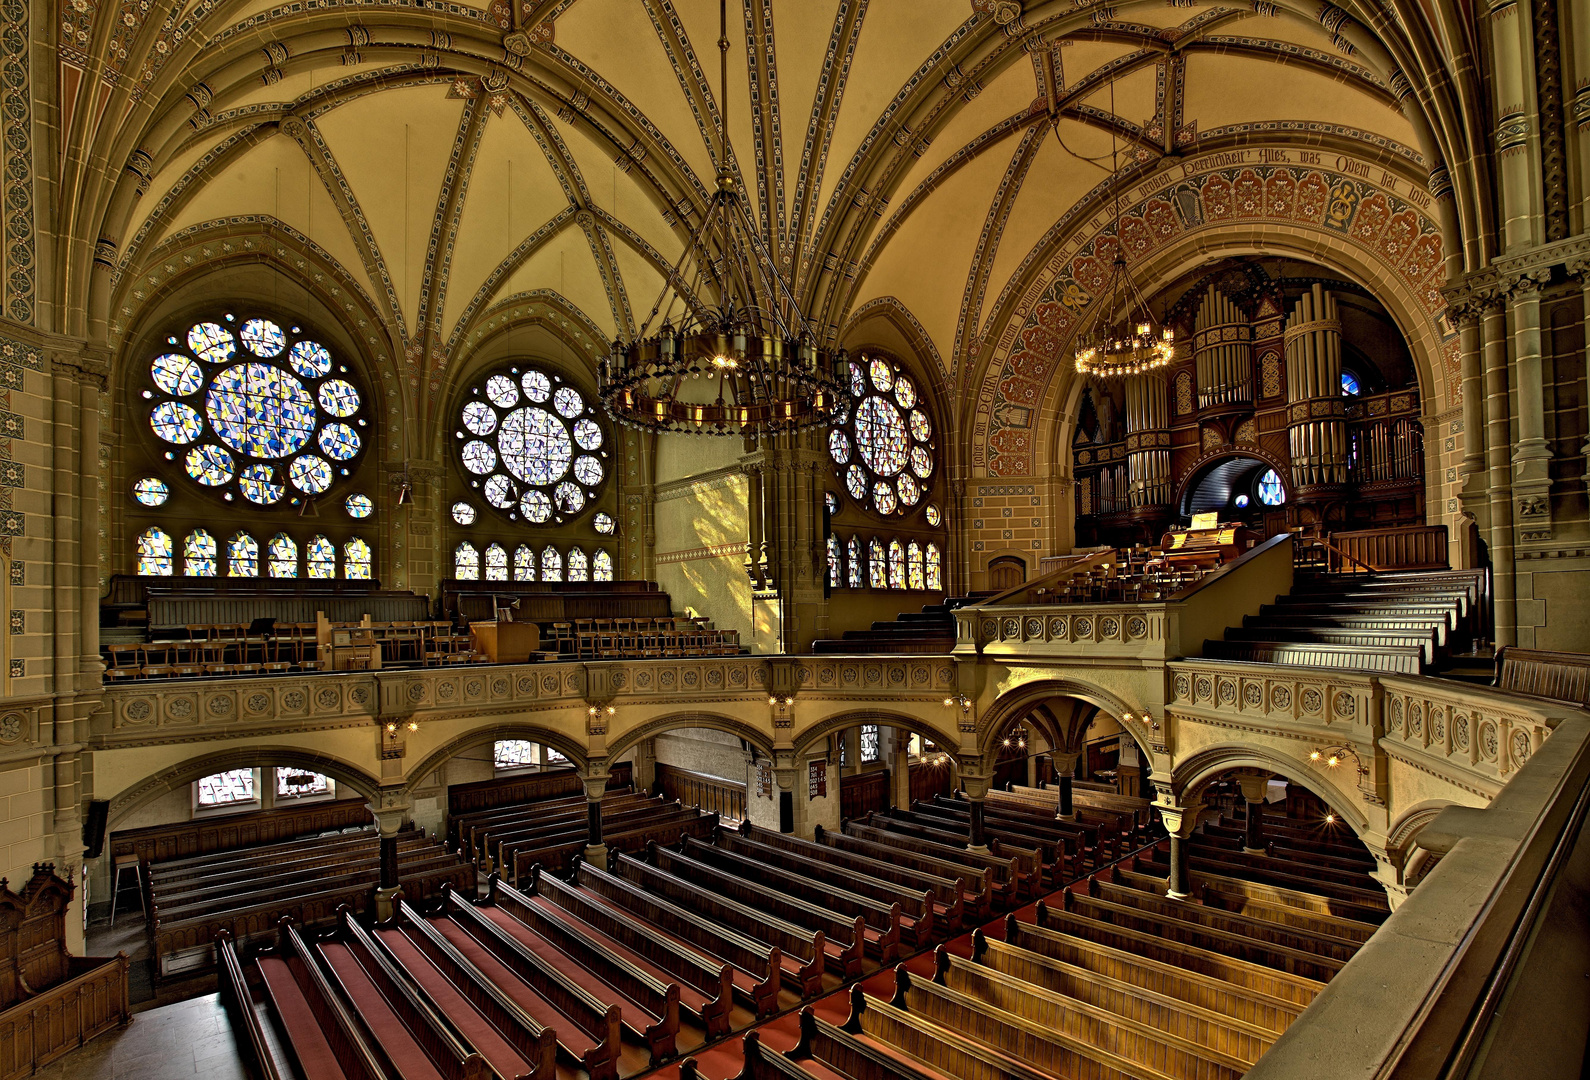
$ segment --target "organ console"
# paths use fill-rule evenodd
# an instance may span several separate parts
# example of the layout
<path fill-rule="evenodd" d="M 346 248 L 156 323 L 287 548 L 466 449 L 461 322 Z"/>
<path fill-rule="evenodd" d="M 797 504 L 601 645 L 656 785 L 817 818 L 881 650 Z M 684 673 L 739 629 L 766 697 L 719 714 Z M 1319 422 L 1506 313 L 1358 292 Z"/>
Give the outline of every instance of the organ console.
<path fill-rule="evenodd" d="M 1164 554 L 1148 563 L 1149 568 L 1208 571 L 1219 567 L 1243 554 L 1264 538 L 1259 532 L 1239 524 L 1227 523 L 1183 529 L 1174 528 L 1163 535 L 1160 546 Z"/>

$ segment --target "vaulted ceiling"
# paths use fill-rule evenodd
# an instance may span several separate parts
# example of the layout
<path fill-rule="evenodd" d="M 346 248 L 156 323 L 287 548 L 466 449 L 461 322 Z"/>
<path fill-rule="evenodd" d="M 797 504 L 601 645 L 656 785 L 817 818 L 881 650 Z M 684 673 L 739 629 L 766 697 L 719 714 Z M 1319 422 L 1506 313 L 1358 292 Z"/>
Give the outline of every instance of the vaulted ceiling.
<path fill-rule="evenodd" d="M 300 242 L 380 326 L 378 354 L 417 369 L 419 391 L 532 298 L 558 302 L 569 340 L 592 353 L 645 320 L 715 184 L 719 10 L 714 0 L 552 0 L 283 4 L 275 0 L 64 0 L 60 27 L 62 235 L 98 233 L 101 278 L 62 266 L 60 294 L 79 297 L 114 347 L 165 282 L 204 260 L 198 240 L 257 229 Z M 1430 168 L 1394 89 L 1331 17 L 1295 16 L 1267 2 L 1235 8 L 1188 0 L 1084 9 L 1043 22 L 1003 0 L 730 0 L 728 37 L 730 162 L 796 290 L 836 336 L 854 311 L 882 299 L 914 321 L 923 362 L 953 384 L 959 363 L 1000 330 L 999 297 L 1015 295 L 1059 223 L 1106 208 L 1112 151 L 1125 177 L 1172 157 L 1269 140 L 1357 155 L 1422 186 Z"/>

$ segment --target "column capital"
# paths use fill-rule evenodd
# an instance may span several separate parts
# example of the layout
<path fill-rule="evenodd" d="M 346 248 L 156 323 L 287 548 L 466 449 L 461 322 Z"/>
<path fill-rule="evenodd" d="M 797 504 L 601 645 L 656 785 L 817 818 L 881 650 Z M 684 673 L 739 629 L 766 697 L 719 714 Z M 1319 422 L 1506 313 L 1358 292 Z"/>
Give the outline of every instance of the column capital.
<path fill-rule="evenodd" d="M 1268 792 L 1268 785 L 1272 777 L 1271 773 L 1254 770 L 1243 770 L 1232 776 L 1239 783 L 1244 800 L 1250 803 L 1264 802 Z"/>
<path fill-rule="evenodd" d="M 1168 833 L 1173 837 L 1184 840 L 1190 836 L 1199 822 L 1201 813 L 1205 808 L 1203 804 L 1194 802 L 1182 805 L 1164 802 L 1155 802 L 1155 809 L 1159 811 Z"/>

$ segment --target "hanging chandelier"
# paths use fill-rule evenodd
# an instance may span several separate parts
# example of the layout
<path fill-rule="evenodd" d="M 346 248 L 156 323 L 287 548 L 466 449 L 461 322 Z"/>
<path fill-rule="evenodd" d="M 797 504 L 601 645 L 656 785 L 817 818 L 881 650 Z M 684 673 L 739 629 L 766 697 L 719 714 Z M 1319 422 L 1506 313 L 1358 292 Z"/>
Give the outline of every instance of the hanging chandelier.
<path fill-rule="evenodd" d="M 1104 290 L 1096 295 L 1091 318 L 1083 323 L 1075 351 L 1075 367 L 1079 374 L 1104 378 L 1127 376 L 1153 370 L 1169 364 L 1174 356 L 1174 332 L 1169 326 L 1159 329 L 1131 274 L 1123 253 L 1119 185 L 1115 186 L 1113 212 L 1117 247 L 1108 282 Z M 1118 144 L 1112 128 L 1111 139 L 1111 183 L 1114 184 L 1118 169 Z M 1112 75 L 1110 86 L 1111 114 L 1115 113 Z M 1124 325 L 1116 324 L 1117 313 L 1121 313 Z"/>
<path fill-rule="evenodd" d="M 720 0 L 720 104 L 716 188 L 700 225 L 666 278 L 649 316 L 630 340 L 615 339 L 609 356 L 599 364 L 599 392 L 607 413 L 619 424 L 647 431 L 686 434 L 760 436 L 803 431 L 844 422 L 849 397 L 836 372 L 848 372 L 848 356 L 825 349 L 776 263 L 771 245 L 754 226 L 729 163 L 726 136 L 728 112 L 726 0 Z M 685 273 L 693 260 L 693 286 L 704 284 L 718 293 L 716 307 L 691 302 L 697 289 L 685 286 Z M 711 230 L 719 243 L 715 259 L 705 245 Z M 669 317 L 676 301 L 683 306 L 677 324 Z M 664 319 L 654 332 L 649 332 L 660 311 Z"/>

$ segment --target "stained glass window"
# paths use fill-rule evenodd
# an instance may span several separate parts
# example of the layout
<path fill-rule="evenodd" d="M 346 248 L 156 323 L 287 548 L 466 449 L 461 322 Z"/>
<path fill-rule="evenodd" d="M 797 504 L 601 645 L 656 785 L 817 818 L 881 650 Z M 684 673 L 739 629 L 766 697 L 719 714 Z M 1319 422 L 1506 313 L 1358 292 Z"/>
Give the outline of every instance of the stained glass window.
<path fill-rule="evenodd" d="M 138 502 L 146 506 L 155 507 L 164 504 L 169 496 L 169 488 L 163 481 L 153 477 L 146 477 L 135 482 L 133 489 L 134 495 Z"/>
<path fill-rule="evenodd" d="M 562 559 L 560 554 L 555 548 L 548 546 L 541 552 L 541 581 L 546 582 L 562 582 Z"/>
<path fill-rule="evenodd" d="M 276 777 L 276 796 L 278 800 L 306 799 L 332 796 L 335 792 L 335 784 L 332 779 L 320 774 L 294 768 L 279 767 L 274 770 Z"/>
<path fill-rule="evenodd" d="M 905 561 L 904 550 L 898 539 L 890 541 L 888 552 L 888 587 L 895 589 L 904 589 L 906 585 Z"/>
<path fill-rule="evenodd" d="M 536 743 L 526 740 L 499 740 L 494 745 L 494 769 L 505 770 L 523 768 L 537 764 Z"/>
<path fill-rule="evenodd" d="M 213 536 L 203 529 L 197 529 L 185 538 L 183 549 L 185 575 L 192 577 L 214 577 L 217 572 L 216 566 L 217 546 Z"/>
<path fill-rule="evenodd" d="M 907 587 L 912 590 L 925 590 L 925 568 L 922 549 L 917 541 L 913 540 L 909 544 L 907 550 Z"/>
<path fill-rule="evenodd" d="M 173 572 L 173 544 L 170 535 L 158 528 L 151 528 L 139 535 L 137 542 L 137 574 L 147 576 L 171 576 Z"/>
<path fill-rule="evenodd" d="M 594 498 L 608 472 L 603 433 L 593 403 L 560 376 L 535 369 L 514 369 L 493 374 L 472 388 L 460 411 L 458 435 L 460 458 L 473 486 L 483 492 L 488 503 L 512 519 L 534 524 L 561 523 L 581 513 Z M 610 515 L 602 514 L 597 529 L 607 535 L 614 528 Z"/>
<path fill-rule="evenodd" d="M 588 557 L 581 547 L 576 546 L 570 550 L 567 561 L 567 581 L 572 582 L 586 582 L 589 577 L 589 566 Z"/>
<path fill-rule="evenodd" d="M 372 576 L 372 554 L 369 544 L 361 538 L 353 538 L 344 545 L 344 572 L 346 578 L 354 580 L 369 580 Z"/>
<path fill-rule="evenodd" d="M 862 764 L 877 762 L 880 758 L 880 730 L 877 724 L 862 724 L 860 728 L 860 755 Z"/>
<path fill-rule="evenodd" d="M 840 587 L 843 580 L 838 538 L 830 534 L 827 540 L 828 585 L 832 588 Z"/>
<path fill-rule="evenodd" d="M 615 530 L 615 523 L 613 518 L 605 512 L 598 512 L 593 519 L 593 525 L 597 533 L 603 535 L 612 535 Z"/>
<path fill-rule="evenodd" d="M 938 591 L 943 589 L 941 553 L 937 545 L 931 542 L 926 546 L 925 557 L 925 574 L 926 586 L 929 590 Z"/>
<path fill-rule="evenodd" d="M 328 490 L 365 448 L 363 401 L 359 390 L 323 345 L 301 336 L 301 329 L 258 316 L 241 321 L 229 313 L 215 320 L 192 324 L 184 334 L 169 337 L 163 351 L 151 361 L 145 398 L 152 401 L 148 415 L 151 433 L 162 441 L 186 448 L 179 461 L 194 482 L 230 500 L 239 497 L 257 506 L 274 506 L 295 492 L 316 496 Z"/>
<path fill-rule="evenodd" d="M 284 533 L 277 533 L 267 544 L 267 563 L 268 575 L 273 578 L 296 578 L 298 574 L 298 553 L 296 543 Z"/>
<path fill-rule="evenodd" d="M 614 566 L 611 554 L 605 549 L 598 549 L 593 556 L 592 565 L 592 580 L 599 582 L 610 582 L 614 580 Z"/>
<path fill-rule="evenodd" d="M 514 569 L 514 580 L 524 582 L 534 582 L 536 578 L 536 557 L 534 552 L 527 544 L 520 544 L 515 550 L 513 559 Z"/>
<path fill-rule="evenodd" d="M 942 523 L 942 515 L 939 507 L 935 504 L 929 504 L 926 508 L 926 518 L 929 525 L 936 528 Z"/>
<path fill-rule="evenodd" d="M 493 543 L 486 548 L 484 556 L 484 575 L 486 581 L 508 581 L 508 558 L 506 550 L 499 544 Z"/>
<path fill-rule="evenodd" d="M 452 505 L 452 517 L 458 524 L 467 526 L 473 524 L 477 517 L 477 511 L 473 506 L 465 502 L 458 502 Z"/>
<path fill-rule="evenodd" d="M 847 545 L 847 578 L 846 582 L 849 587 L 858 588 L 863 585 L 863 561 L 860 543 L 858 537 L 852 536 Z"/>
<path fill-rule="evenodd" d="M 869 586 L 873 588 L 884 588 L 888 586 L 887 571 L 884 555 L 883 543 L 876 537 L 869 540 L 868 553 L 868 564 Z"/>
<path fill-rule="evenodd" d="M 1258 482 L 1257 493 L 1259 499 L 1265 506 L 1279 506 L 1284 502 L 1285 496 L 1281 479 L 1274 470 L 1270 469 L 1265 472 Z"/>
<path fill-rule="evenodd" d="M 258 801 L 256 785 L 256 770 L 250 768 L 229 771 L 210 775 L 195 782 L 195 806 L 201 809 L 252 804 Z"/>
<path fill-rule="evenodd" d="M 374 507 L 372 500 L 367 495 L 360 493 L 349 495 L 345 502 L 346 510 L 350 517 L 357 519 L 363 519 L 368 517 L 373 513 Z"/>
<path fill-rule="evenodd" d="M 454 577 L 460 580 L 478 580 L 480 576 L 480 558 L 478 550 L 471 543 L 465 542 L 458 545 L 455 551 Z"/>
<path fill-rule="evenodd" d="M 307 576 L 312 579 L 331 579 L 335 577 L 336 553 L 334 544 L 323 535 L 317 535 L 310 542 L 306 551 L 307 561 Z"/>
<path fill-rule="evenodd" d="M 1341 374 L 1341 392 L 1343 396 L 1358 396 L 1361 392 L 1360 382 L 1353 373 L 1344 370 Z"/>
<path fill-rule="evenodd" d="M 229 577 L 259 577 L 259 544 L 253 537 L 245 532 L 240 532 L 233 535 L 227 542 L 227 573 Z"/>
<path fill-rule="evenodd" d="M 912 509 L 922 500 L 934 468 L 932 426 L 925 413 L 914 381 L 902 368 L 880 355 L 850 365 L 851 406 L 846 424 L 829 431 L 829 452 L 851 498 L 885 516 Z"/>

